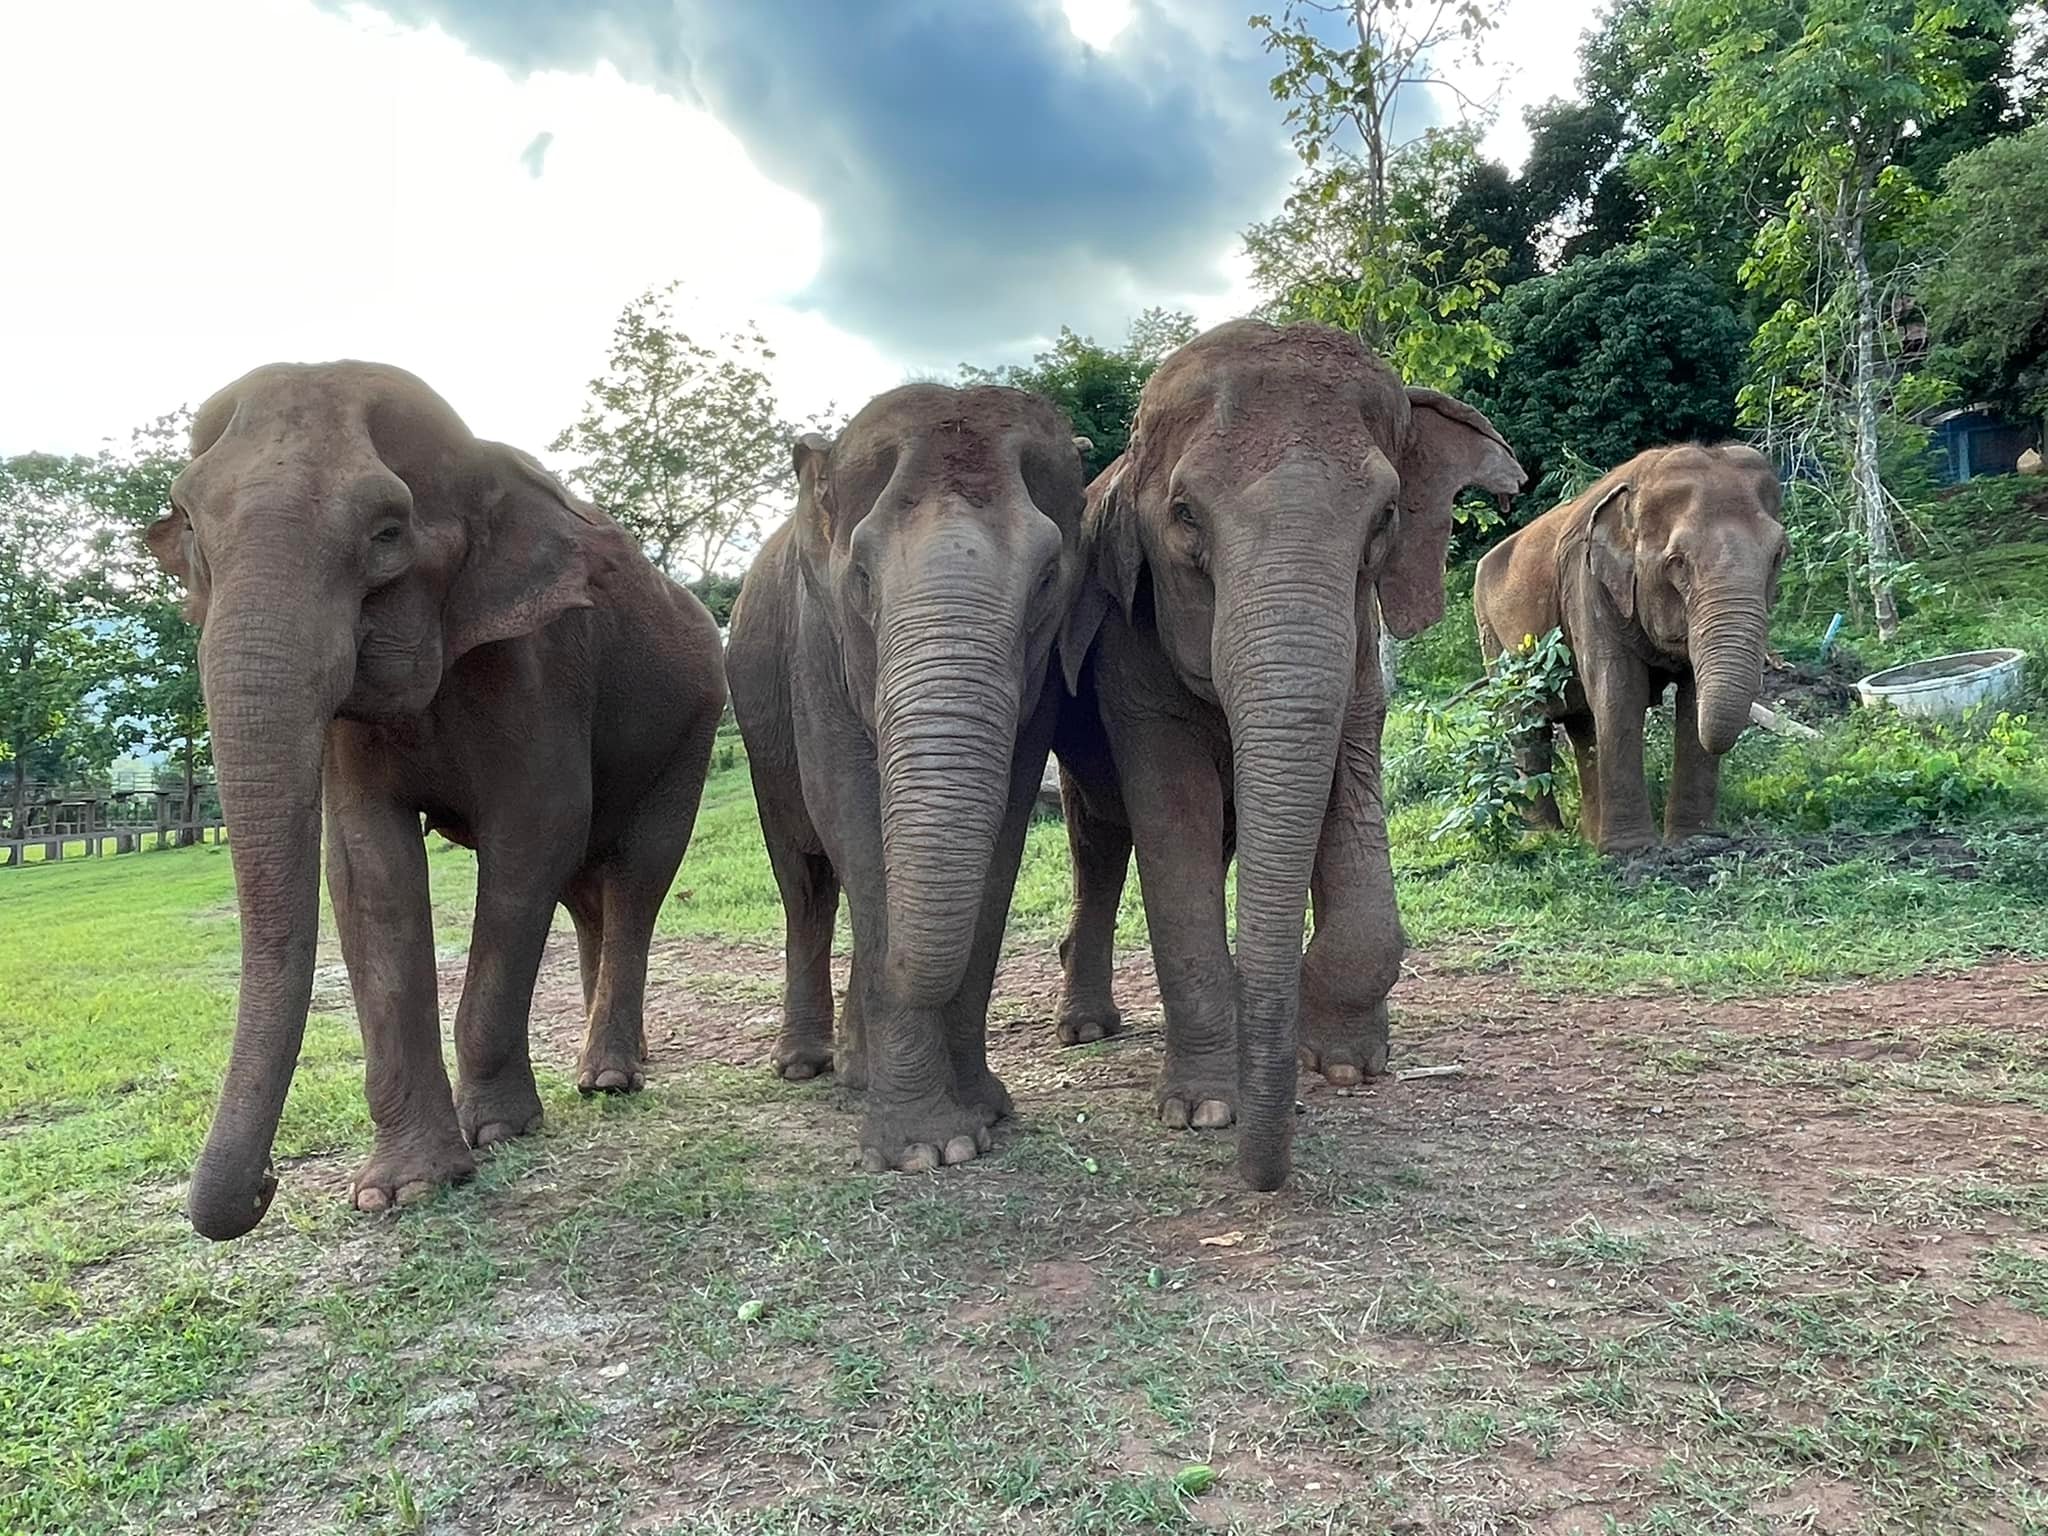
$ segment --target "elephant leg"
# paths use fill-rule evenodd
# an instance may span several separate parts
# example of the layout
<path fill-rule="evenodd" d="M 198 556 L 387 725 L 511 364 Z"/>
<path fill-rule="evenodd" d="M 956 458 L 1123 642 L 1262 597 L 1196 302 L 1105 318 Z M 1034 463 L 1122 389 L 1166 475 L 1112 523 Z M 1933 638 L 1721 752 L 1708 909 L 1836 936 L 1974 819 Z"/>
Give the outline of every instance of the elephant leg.
<path fill-rule="evenodd" d="M 1698 734 L 1698 693 L 1696 681 L 1688 675 L 1681 677 L 1676 689 L 1673 775 L 1666 807 L 1665 842 L 1675 845 L 1714 827 L 1717 813 L 1721 758 L 1706 751 Z"/>
<path fill-rule="evenodd" d="M 393 802 L 336 796 L 332 790 L 327 822 L 329 888 L 363 1040 L 367 1102 L 375 1129 L 373 1151 L 350 1185 L 350 1202 L 359 1210 L 380 1212 L 474 1175 L 475 1161 L 461 1134 L 441 1052 L 433 931 L 424 843 L 418 813 Z"/>
<path fill-rule="evenodd" d="M 1389 1054 L 1387 997 L 1397 980 L 1405 943 L 1395 899 L 1379 775 L 1379 752 L 1384 715 L 1377 677 L 1367 678 L 1362 675 L 1348 708 L 1329 807 L 1326 811 L 1311 879 L 1314 933 L 1303 960 L 1298 1048 L 1303 1063 L 1335 1086 L 1355 1086 L 1367 1076 L 1385 1074 Z"/>
<path fill-rule="evenodd" d="M 1550 720 L 1544 719 L 1517 733 L 1511 743 L 1512 756 L 1518 771 L 1526 780 L 1554 773 L 1555 747 L 1555 726 Z M 1547 789 L 1530 797 L 1523 808 L 1523 820 L 1533 830 L 1556 830 L 1563 826 L 1553 791 Z"/>
<path fill-rule="evenodd" d="M 594 1000 L 601 964 L 603 924 L 603 897 L 601 884 L 585 871 L 573 878 L 562 894 L 562 903 L 570 912 L 577 937 L 579 970 L 586 1020 Z"/>
<path fill-rule="evenodd" d="M 783 1027 L 770 1061 L 774 1071 L 787 1081 L 807 1080 L 836 1068 L 844 1081 L 847 1065 L 844 1041 L 835 1059 L 830 959 L 841 889 L 837 873 L 821 846 L 792 763 L 771 761 L 765 756 L 750 760 L 760 823 L 785 915 Z"/>
<path fill-rule="evenodd" d="M 1645 715 L 1651 701 L 1647 670 L 1631 657 L 1596 657 L 1589 667 L 1582 658 L 1581 669 L 1597 735 L 1596 769 L 1599 809 L 1598 849 L 1605 855 L 1630 854 L 1655 845 L 1658 840 L 1644 770 L 1643 741 Z"/>
<path fill-rule="evenodd" d="M 1564 727 L 1572 747 L 1577 773 L 1580 803 L 1579 822 L 1581 835 L 1584 840 L 1597 846 L 1600 839 L 1600 807 L 1597 735 L 1592 716 L 1585 715 L 1567 718 Z"/>
<path fill-rule="evenodd" d="M 541 1125 L 541 1091 L 534 1083 L 528 1031 L 532 1009 L 532 984 L 539 977 L 549 929 L 555 927 L 555 908 L 587 843 L 591 801 L 585 793 L 567 796 L 544 824 L 498 814 L 477 829 L 477 914 L 469 932 L 469 970 L 463 979 L 463 998 L 455 1010 L 455 1113 L 472 1148 L 524 1136 Z M 612 929 L 612 913 L 605 911 L 603 928 Z M 600 960 L 598 998 L 605 989 Z"/>
<path fill-rule="evenodd" d="M 1221 784 L 1208 744 L 1176 720 L 1151 720 L 1118 725 L 1115 747 L 1165 1013 L 1166 1051 L 1156 1095 L 1160 1121 L 1170 1127 L 1220 1128 L 1234 1121 L 1238 1089 L 1236 1009 L 1237 978 L 1228 943 L 1224 897 L 1225 810 Z"/>
<path fill-rule="evenodd" d="M 890 934 L 885 865 L 881 844 L 880 791 L 872 747 L 852 724 L 822 718 L 813 722 L 815 732 L 805 760 L 805 795 L 847 899 L 855 939 L 847 1017 L 858 1020 L 858 1059 L 865 1067 L 866 1108 L 859 1137 L 862 1166 L 869 1171 L 920 1171 L 973 1159 L 993 1144 L 982 1114 L 959 1101 L 945 1013 L 949 999 L 918 996 L 888 965 Z"/>
<path fill-rule="evenodd" d="M 947 1033 L 957 1095 L 991 1125 L 1012 1113 L 1012 1102 L 1003 1082 L 988 1068 L 986 1044 L 988 1010 L 1015 883 L 1050 742 L 1052 700 L 1048 699 L 1015 756 L 1007 809 L 992 854 L 971 955 L 959 991 L 947 1010 Z"/>
<path fill-rule="evenodd" d="M 1072 775 L 1062 770 L 1062 807 L 1069 845 L 1073 885 L 1073 911 L 1069 928 L 1058 949 L 1064 978 L 1056 1034 L 1062 1046 L 1089 1043 L 1119 1034 L 1124 1026 L 1113 996 L 1114 942 L 1118 911 L 1128 872 L 1132 842 L 1129 826 L 1093 813 Z"/>
<path fill-rule="evenodd" d="M 662 902 L 668 897 L 691 838 L 709 756 L 715 719 L 677 751 L 667 768 L 644 795 L 602 866 L 604 915 L 599 978 L 589 1009 L 577 1080 L 579 1092 L 632 1092 L 644 1086 L 648 1048 L 645 1029 L 646 980 L 651 943 Z"/>
<path fill-rule="evenodd" d="M 865 1023 L 864 988 L 861 957 L 857 946 L 855 952 L 850 958 L 848 984 L 844 1001 L 840 1009 L 834 1047 L 835 1073 L 842 1085 L 853 1091 L 865 1091 L 869 1078 L 867 1034 Z M 828 1002 L 830 994 L 828 973 L 827 984 Z"/>

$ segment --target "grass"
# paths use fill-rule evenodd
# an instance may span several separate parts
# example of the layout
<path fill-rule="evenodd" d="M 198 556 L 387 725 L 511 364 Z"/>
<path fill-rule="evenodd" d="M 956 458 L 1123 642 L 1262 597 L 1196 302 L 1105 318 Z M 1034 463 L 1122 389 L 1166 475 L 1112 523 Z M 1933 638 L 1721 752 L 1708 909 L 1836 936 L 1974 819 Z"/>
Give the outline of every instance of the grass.
<path fill-rule="evenodd" d="M 538 1050 L 547 1129 L 488 1157 L 476 1182 L 390 1221 L 355 1218 L 339 1194 L 368 1141 L 359 1052 L 326 920 L 315 1009 L 278 1143 L 283 1185 L 267 1222 L 241 1244 L 207 1246 L 183 1225 L 180 1190 L 213 1108 L 232 1013 L 237 939 L 227 850 L 205 847 L 0 872 L 0 1532 L 560 1530 L 732 1533 L 1018 1531 L 1094 1536 L 1222 1530 L 1675 1531 L 2047 1529 L 2048 1193 L 2027 1153 L 2048 1137 L 2038 971 L 2002 971 L 1949 1007 L 1937 983 L 1907 982 L 1877 1009 L 1796 994 L 1817 982 L 1927 975 L 2048 948 L 2048 883 L 2036 835 L 2040 765 L 2024 764 L 2007 796 L 1952 819 L 1945 863 L 1923 860 L 1861 823 L 1821 858 L 1784 818 L 1870 743 L 1837 729 L 1820 749 L 1746 739 L 1729 770 L 1729 808 L 1749 841 L 1699 870 L 1631 879 L 1561 835 L 1491 865 L 1428 838 L 1439 808 L 1414 774 L 1390 824 L 1405 921 L 1431 972 L 1396 995 L 1402 1059 L 1463 1062 L 1466 1076 L 1340 1097 L 1309 1087 L 1291 1190 L 1252 1197 L 1234 1183 L 1227 1140 L 1163 1136 L 1149 1122 L 1157 1011 L 1134 1010 L 1128 1039 L 1058 1054 L 1044 1040 L 1051 986 L 1043 959 L 999 1003 L 995 1055 L 1021 1106 L 991 1162 L 930 1177 L 872 1178 L 847 1169 L 858 1103 L 829 1082 L 784 1087 L 759 1070 L 775 1010 L 780 919 L 742 763 L 723 756 L 658 936 L 683 1041 L 634 1100 L 579 1100 L 556 1031 Z M 1035 824 L 1014 904 L 1015 953 L 1044 957 L 1067 915 L 1064 833 Z M 463 953 L 475 873 L 469 854 L 434 843 L 428 857 L 444 960 Z M 1409 675 L 1437 688 L 1471 664 L 1454 617 L 1408 653 Z M 1120 938 L 1144 941 L 1134 880 Z M 1390 728 L 1394 752 L 1415 739 L 1405 707 Z"/>

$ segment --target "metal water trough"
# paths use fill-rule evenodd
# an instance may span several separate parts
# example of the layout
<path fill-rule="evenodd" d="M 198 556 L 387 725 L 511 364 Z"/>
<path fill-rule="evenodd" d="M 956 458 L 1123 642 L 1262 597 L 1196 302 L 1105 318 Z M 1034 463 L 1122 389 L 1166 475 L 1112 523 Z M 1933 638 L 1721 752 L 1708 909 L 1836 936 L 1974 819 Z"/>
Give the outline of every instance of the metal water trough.
<path fill-rule="evenodd" d="M 2022 680 L 2025 652 L 2015 649 L 2003 648 L 1950 654 L 1886 669 L 1862 678 L 1855 687 L 1865 705 L 1888 704 L 1907 715 L 1934 718 L 1956 718 L 1975 706 L 1995 702 L 2016 692 Z"/>

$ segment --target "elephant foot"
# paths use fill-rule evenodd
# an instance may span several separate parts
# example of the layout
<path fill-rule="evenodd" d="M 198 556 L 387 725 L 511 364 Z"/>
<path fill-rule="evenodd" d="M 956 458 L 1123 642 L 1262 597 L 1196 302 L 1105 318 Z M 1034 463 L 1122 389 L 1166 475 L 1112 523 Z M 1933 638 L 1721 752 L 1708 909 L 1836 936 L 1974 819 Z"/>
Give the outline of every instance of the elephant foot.
<path fill-rule="evenodd" d="M 1203 1057 L 1181 1062 L 1169 1057 L 1163 1071 L 1156 1097 L 1158 1116 L 1161 1124 L 1171 1129 L 1221 1129 L 1233 1124 L 1237 1088 L 1235 1056 L 1211 1060 Z"/>
<path fill-rule="evenodd" d="M 1654 829 L 1645 829 L 1640 831 L 1603 834 L 1598 840 L 1597 849 L 1603 856 L 1614 858 L 1626 858 L 1653 849 L 1660 844 Z"/>
<path fill-rule="evenodd" d="M 1124 1024 L 1120 1013 L 1112 1003 L 1095 1005 L 1074 1002 L 1063 1007 L 1055 1028 L 1060 1045 L 1071 1046 L 1094 1043 L 1123 1033 Z"/>
<path fill-rule="evenodd" d="M 464 1082 L 458 1085 L 456 1103 L 458 1125 L 463 1139 L 471 1148 L 484 1148 L 536 1131 L 543 1122 L 543 1109 L 534 1080 L 529 1072 L 488 1082 Z"/>
<path fill-rule="evenodd" d="M 778 1041 L 771 1060 L 775 1074 L 787 1082 L 806 1081 L 834 1071 L 834 1055 L 829 1032 L 822 1038 L 814 1034 L 797 1034 L 786 1029 Z"/>
<path fill-rule="evenodd" d="M 968 1162 L 991 1149 L 994 1141 L 981 1109 L 963 1104 L 949 1096 L 936 1096 L 906 1104 L 870 1108 L 860 1134 L 861 1165 L 866 1172 L 928 1172 L 943 1166 Z"/>
<path fill-rule="evenodd" d="M 466 1181 L 475 1175 L 476 1165 L 470 1150 L 451 1129 L 445 1134 L 380 1136 L 370 1159 L 356 1174 L 350 1185 L 350 1202 L 359 1212 L 374 1213 L 395 1209 L 430 1197 L 445 1187 Z"/>
<path fill-rule="evenodd" d="M 962 1105 L 977 1115 L 984 1129 L 1014 1114 L 1014 1106 L 1006 1087 L 995 1074 L 984 1069 L 976 1083 L 960 1087 L 959 1098 Z"/>
<path fill-rule="evenodd" d="M 636 1045 L 623 1045 L 614 1041 L 593 1039 L 585 1044 L 579 1064 L 577 1083 L 579 1093 L 585 1096 L 601 1093 L 613 1094 L 638 1092 L 645 1086 L 644 1059 L 644 1038 Z"/>
<path fill-rule="evenodd" d="M 1367 1078 L 1387 1074 L 1390 1053 L 1387 1003 L 1383 999 L 1357 1017 L 1332 1017 L 1304 1006 L 1301 1019 L 1298 1056 L 1303 1066 L 1322 1075 L 1334 1087 L 1357 1087 Z"/>

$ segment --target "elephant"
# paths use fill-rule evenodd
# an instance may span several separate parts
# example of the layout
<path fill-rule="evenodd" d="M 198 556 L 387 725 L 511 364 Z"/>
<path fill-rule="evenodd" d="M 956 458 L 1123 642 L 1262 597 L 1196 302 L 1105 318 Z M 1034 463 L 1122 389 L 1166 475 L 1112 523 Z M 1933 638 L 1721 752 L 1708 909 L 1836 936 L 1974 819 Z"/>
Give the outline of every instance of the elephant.
<path fill-rule="evenodd" d="M 1386 699 L 1378 665 L 1378 627 L 1411 636 L 1440 617 L 1454 497 L 1467 485 L 1510 495 L 1524 478 L 1510 448 L 1481 413 L 1435 390 L 1408 387 L 1352 334 L 1319 325 L 1234 321 L 1201 335 L 1165 360 L 1143 389 L 1127 452 L 1090 486 L 1084 547 L 1089 569 L 1059 643 L 1068 694 L 1055 737 L 1074 872 L 1074 913 L 1062 950 L 1061 1040 L 1074 1044 L 1120 1028 L 1110 986 L 1115 915 L 1133 846 L 1165 1010 L 1166 1049 L 1155 1103 L 1166 1126 L 1214 1129 L 1239 1121 L 1238 1170 L 1253 1189 L 1277 1189 L 1289 1176 L 1298 1066 L 1304 1061 L 1336 1085 L 1385 1069 L 1386 1004 L 1403 950 L 1381 798 L 1380 749 Z M 1225 930 L 1225 871 L 1233 856 L 1238 870 L 1235 953 Z M 1313 901 L 1315 937 L 1303 954 L 1304 909 Z"/>
<path fill-rule="evenodd" d="M 992 1146 L 990 1127 L 1011 1111 L 1009 1095 L 986 1061 L 986 1014 L 1009 903 L 1061 696 L 1051 648 L 1078 578 L 1085 447 L 1050 404 L 1013 388 L 910 384 L 871 400 L 834 440 L 808 434 L 792 447 L 799 502 L 791 519 L 767 540 L 745 579 L 731 619 L 728 660 L 734 706 L 752 772 L 761 824 L 785 911 L 785 995 L 774 1069 L 792 1081 L 831 1071 L 868 1095 L 858 1143 L 865 1169 L 916 1171 L 969 1161 Z M 849 902 L 853 939 L 851 981 L 835 1039 L 829 955 L 841 887 Z"/>
<path fill-rule="evenodd" d="M 1733 747 L 1761 685 L 1770 614 L 1788 545 L 1781 521 L 1781 487 L 1769 460 L 1748 446 L 1684 444 L 1645 451 L 1605 475 L 1584 493 L 1544 513 L 1491 549 L 1477 565 L 1473 598 L 1483 655 L 1491 665 L 1507 647 L 1560 628 L 1573 655 L 1575 676 L 1540 729 L 1515 744 L 1521 770 L 1546 775 L 1553 764 L 1555 723 L 1562 723 L 1573 747 L 1579 773 L 1582 835 L 1609 856 L 1638 852 L 1657 841 L 1643 765 L 1644 715 L 1676 683 L 1674 766 L 1665 819 L 1665 839 L 1674 845 L 1713 826 L 1722 756 Z M 1554 795 L 1543 795 L 1528 816 L 1537 826 L 1561 826 Z"/>
<path fill-rule="evenodd" d="M 654 569 L 627 534 L 516 449 L 478 439 L 425 382 L 393 366 L 346 362 L 261 366 L 208 399 L 192 422 L 189 460 L 145 541 L 188 592 L 242 929 L 241 990 L 223 1090 L 189 1187 L 188 1216 L 201 1235 L 224 1241 L 254 1228 L 277 1189 L 270 1155 L 302 1040 L 313 984 L 324 799 L 327 881 L 363 1042 L 374 1148 L 349 1189 L 357 1210 L 387 1210 L 473 1174 L 475 1149 L 536 1129 L 543 1115 L 527 1043 L 531 993 L 558 901 L 575 919 L 588 1023 L 577 1079 L 581 1091 L 629 1092 L 642 1084 L 644 990 L 651 929 L 689 840 L 725 695 L 718 633 L 703 605 Z M 460 1076 L 452 1094 L 443 1061 L 424 831 L 436 831 L 477 851 L 475 922 L 454 1033 Z"/>

